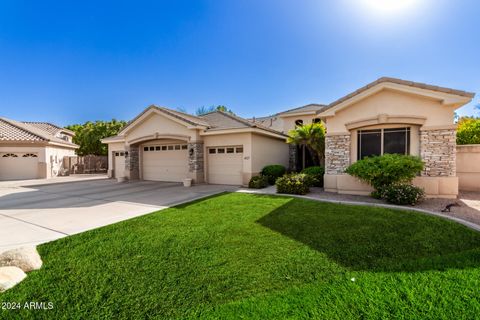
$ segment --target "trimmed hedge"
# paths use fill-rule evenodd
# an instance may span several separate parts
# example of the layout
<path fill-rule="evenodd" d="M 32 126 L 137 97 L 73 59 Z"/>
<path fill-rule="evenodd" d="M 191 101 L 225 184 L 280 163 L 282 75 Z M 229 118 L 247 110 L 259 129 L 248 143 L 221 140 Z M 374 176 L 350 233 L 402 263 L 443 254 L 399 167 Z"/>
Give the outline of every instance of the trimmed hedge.
<path fill-rule="evenodd" d="M 282 165 L 274 164 L 276 165 L 268 165 L 263 168 L 260 173 L 263 176 L 267 177 L 269 185 L 274 185 L 277 178 L 282 177 L 286 172 L 286 168 Z"/>
<path fill-rule="evenodd" d="M 291 194 L 304 195 L 309 192 L 309 180 L 308 182 L 309 177 L 305 174 L 288 174 L 281 177 L 276 180 L 276 187 L 277 193 Z"/>
<path fill-rule="evenodd" d="M 418 187 L 414 186 L 410 184 L 395 184 L 386 187 L 379 192 L 381 197 L 390 203 L 400 205 L 415 205 L 424 200 L 425 195 L 424 190 Z"/>
<path fill-rule="evenodd" d="M 268 187 L 269 185 L 267 177 L 263 176 L 255 176 L 251 178 L 248 185 L 249 188 L 259 189 Z"/>
<path fill-rule="evenodd" d="M 420 157 L 395 154 L 386 154 L 382 156 L 367 157 L 352 164 L 346 169 L 346 173 L 356 177 L 372 186 L 378 191 L 385 187 L 393 184 L 408 183 L 423 169 L 423 163 Z"/>
<path fill-rule="evenodd" d="M 305 174 L 312 178 L 310 182 L 309 182 L 311 187 L 323 187 L 324 169 L 323 167 L 319 166 L 311 166 L 313 167 L 309 167 L 302 170 L 301 173 Z"/>

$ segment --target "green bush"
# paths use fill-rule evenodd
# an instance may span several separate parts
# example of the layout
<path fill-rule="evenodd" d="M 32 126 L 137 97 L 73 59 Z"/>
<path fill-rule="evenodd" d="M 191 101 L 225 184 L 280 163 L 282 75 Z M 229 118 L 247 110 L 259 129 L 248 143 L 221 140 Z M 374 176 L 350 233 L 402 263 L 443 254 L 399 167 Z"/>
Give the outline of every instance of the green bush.
<path fill-rule="evenodd" d="M 288 174 L 281 177 L 276 180 L 276 185 L 277 193 L 304 195 L 309 192 L 309 185 L 308 181 L 309 177 L 304 174 Z"/>
<path fill-rule="evenodd" d="M 269 185 L 267 177 L 263 176 L 255 176 L 251 178 L 248 185 L 249 188 L 259 189 L 267 187 Z"/>
<path fill-rule="evenodd" d="M 468 144 L 480 144 L 480 118 L 463 117 L 459 120 L 458 124 L 457 133 L 457 144 L 461 145 Z"/>
<path fill-rule="evenodd" d="M 261 170 L 260 174 L 263 176 L 267 177 L 268 181 L 270 185 L 274 185 L 277 178 L 281 177 L 282 176 L 286 173 L 286 169 L 284 166 L 280 165 L 267 165 Z"/>
<path fill-rule="evenodd" d="M 367 157 L 352 164 L 346 169 L 346 173 L 356 177 L 369 184 L 378 191 L 385 187 L 393 184 L 408 183 L 423 169 L 423 162 L 419 157 L 394 154 L 386 154 L 382 156 Z"/>
<path fill-rule="evenodd" d="M 423 200 L 425 195 L 424 190 L 418 187 L 414 186 L 410 184 L 394 184 L 384 188 L 379 192 L 381 197 L 390 203 L 400 205 L 413 205 L 417 204 Z"/>
<path fill-rule="evenodd" d="M 313 167 L 309 167 L 302 170 L 301 173 L 305 174 L 311 178 L 311 181 L 309 181 L 311 187 L 323 187 L 324 169 L 323 167 L 319 166 L 311 166 Z"/>

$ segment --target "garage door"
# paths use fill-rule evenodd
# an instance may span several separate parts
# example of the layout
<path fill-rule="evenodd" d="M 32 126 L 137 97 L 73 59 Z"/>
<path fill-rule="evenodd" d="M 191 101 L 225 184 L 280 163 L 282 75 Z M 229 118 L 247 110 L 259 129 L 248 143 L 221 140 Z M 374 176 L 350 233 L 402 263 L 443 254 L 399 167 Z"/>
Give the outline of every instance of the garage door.
<path fill-rule="evenodd" d="M 5 153 L 0 153 L 0 180 L 15 180 L 34 179 L 38 178 L 38 155 L 35 153 L 11 153 L 7 152 Z"/>
<path fill-rule="evenodd" d="M 243 184 L 243 147 L 239 146 L 224 146 L 220 147 L 212 147 L 208 148 L 208 182 L 212 184 L 218 184 L 241 185 Z"/>
<path fill-rule="evenodd" d="M 121 178 L 125 176 L 125 152 L 123 151 L 116 151 L 114 154 L 114 172 L 115 178 Z"/>
<path fill-rule="evenodd" d="M 188 154 L 187 150 L 188 148 L 186 144 L 157 144 L 153 145 L 147 145 L 143 146 L 142 163 L 142 173 L 144 181 L 145 180 L 180 182 L 188 176 Z"/>

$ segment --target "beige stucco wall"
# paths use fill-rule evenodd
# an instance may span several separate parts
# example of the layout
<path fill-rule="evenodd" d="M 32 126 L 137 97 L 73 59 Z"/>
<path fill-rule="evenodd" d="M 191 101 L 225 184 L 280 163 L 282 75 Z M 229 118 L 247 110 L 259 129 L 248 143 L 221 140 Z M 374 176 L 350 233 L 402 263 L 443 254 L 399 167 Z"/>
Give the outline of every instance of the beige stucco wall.
<path fill-rule="evenodd" d="M 46 170 L 47 178 L 55 177 L 63 166 L 63 160 L 65 156 L 75 156 L 75 150 L 73 149 L 54 146 L 48 146 L 45 150 L 46 157 L 47 161 Z"/>
<path fill-rule="evenodd" d="M 258 175 L 263 167 L 267 165 L 274 164 L 279 164 L 288 167 L 289 157 L 289 147 L 287 143 L 283 140 L 278 139 L 260 135 L 258 134 L 254 134 L 252 140 L 252 175 Z"/>
<path fill-rule="evenodd" d="M 453 119 L 455 107 L 453 106 L 442 105 L 440 101 L 407 93 L 390 90 L 383 90 L 347 107 L 339 111 L 332 117 L 327 118 L 326 124 L 328 133 L 333 133 L 348 132 L 348 128 L 344 125 L 351 122 L 378 116 L 382 114 L 400 116 L 406 116 L 425 117 L 426 119 L 423 125 L 427 127 L 449 125 L 453 123 Z"/>
<path fill-rule="evenodd" d="M 281 132 L 282 130 L 285 134 L 286 133 L 290 130 L 296 129 L 295 128 L 295 121 L 299 120 L 303 120 L 303 124 L 309 124 L 313 122 L 313 118 L 314 119 L 319 117 L 316 115 L 297 115 L 295 116 L 290 116 L 286 117 L 282 116 L 282 127 Z"/>
<path fill-rule="evenodd" d="M 459 179 L 459 189 L 465 191 L 480 191 L 480 145 L 457 145 L 456 163 L 457 167 L 457 175 Z"/>

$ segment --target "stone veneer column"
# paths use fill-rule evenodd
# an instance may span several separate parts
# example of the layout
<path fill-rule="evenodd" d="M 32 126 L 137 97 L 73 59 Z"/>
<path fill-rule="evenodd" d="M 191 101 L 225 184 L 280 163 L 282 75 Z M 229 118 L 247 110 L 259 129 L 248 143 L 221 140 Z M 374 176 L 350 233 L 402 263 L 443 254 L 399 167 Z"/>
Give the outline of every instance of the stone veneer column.
<path fill-rule="evenodd" d="M 455 129 L 440 129 L 436 130 L 420 130 L 420 154 L 424 164 L 424 169 L 421 174 L 423 176 L 433 177 L 446 176 L 456 176 L 456 133 Z"/>
<path fill-rule="evenodd" d="M 344 174 L 345 169 L 350 165 L 350 150 L 351 138 L 349 134 L 343 134 L 339 135 L 327 135 L 325 138 L 325 162 L 326 174 L 330 174 L 332 175 L 339 174 Z"/>
<path fill-rule="evenodd" d="M 132 180 L 138 180 L 139 178 L 139 147 L 137 146 L 126 146 L 125 151 L 126 151 L 125 160 L 125 175 L 127 179 Z"/>
<path fill-rule="evenodd" d="M 189 157 L 188 161 L 190 177 L 197 183 L 202 183 L 204 180 L 204 142 L 189 142 L 188 145 L 188 149 Z"/>
<path fill-rule="evenodd" d="M 293 144 L 289 144 L 289 170 L 294 171 L 298 170 L 297 169 L 297 149 L 298 151 L 297 145 Z"/>

